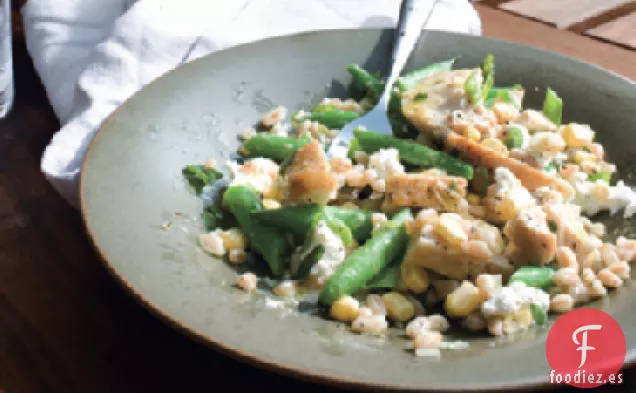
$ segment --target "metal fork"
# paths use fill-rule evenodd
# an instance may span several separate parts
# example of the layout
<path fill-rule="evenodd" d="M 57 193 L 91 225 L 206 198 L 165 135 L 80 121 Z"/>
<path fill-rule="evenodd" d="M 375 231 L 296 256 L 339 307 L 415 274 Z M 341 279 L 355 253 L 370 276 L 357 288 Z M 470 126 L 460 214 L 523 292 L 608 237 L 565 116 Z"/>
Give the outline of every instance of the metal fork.
<path fill-rule="evenodd" d="M 349 144 L 353 137 L 353 130 L 361 126 L 370 131 L 382 134 L 392 135 L 392 128 L 387 115 L 388 103 L 393 86 L 400 75 L 413 49 L 421 34 L 423 28 L 429 20 L 439 0 L 402 0 L 398 23 L 395 33 L 390 72 L 386 82 L 385 88 L 376 106 L 363 116 L 346 125 L 338 134 L 331 144 L 327 152 L 328 157 L 346 157 Z M 431 3 L 431 8 L 427 13 L 423 8 L 423 3 Z"/>

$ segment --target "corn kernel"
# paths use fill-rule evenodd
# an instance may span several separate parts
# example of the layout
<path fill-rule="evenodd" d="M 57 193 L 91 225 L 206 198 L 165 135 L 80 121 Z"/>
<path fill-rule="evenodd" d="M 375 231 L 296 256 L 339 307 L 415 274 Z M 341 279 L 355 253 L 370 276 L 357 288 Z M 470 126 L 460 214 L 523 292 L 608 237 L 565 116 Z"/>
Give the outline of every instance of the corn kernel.
<path fill-rule="evenodd" d="M 223 244 L 224 248 L 228 250 L 232 250 L 236 249 L 243 250 L 247 248 L 247 239 L 243 233 L 239 229 L 235 228 L 231 228 L 221 233 L 221 236 L 223 240 Z"/>
<path fill-rule="evenodd" d="M 404 322 L 409 320 L 413 318 L 415 311 L 413 304 L 404 296 L 396 292 L 390 292 L 382 295 L 382 299 L 385 305 L 387 312 L 388 316 L 392 319 L 396 321 Z"/>
<path fill-rule="evenodd" d="M 481 134 L 474 126 L 470 125 L 466 127 L 465 127 L 463 131 L 463 136 L 467 138 L 476 142 L 478 142 L 481 138 Z"/>
<path fill-rule="evenodd" d="M 455 214 L 443 213 L 434 228 L 435 234 L 445 243 L 453 247 L 460 248 L 464 242 L 468 240 L 468 237 L 461 224 L 461 217 L 457 218 Z"/>
<path fill-rule="evenodd" d="M 573 123 L 566 125 L 562 127 L 561 132 L 562 136 L 569 147 L 574 148 L 581 148 L 586 146 L 593 141 L 595 133 L 591 130 L 590 126 Z"/>
<path fill-rule="evenodd" d="M 401 266 L 401 280 L 403 283 L 405 288 L 411 291 L 416 294 L 420 294 L 425 292 L 428 288 L 430 283 L 428 274 L 426 270 L 421 267 L 403 263 Z"/>
<path fill-rule="evenodd" d="M 575 162 L 580 165 L 584 163 L 589 161 L 592 162 L 596 162 L 598 159 L 595 155 L 583 150 L 578 150 L 574 152 L 574 157 L 573 157 Z"/>
<path fill-rule="evenodd" d="M 479 290 L 481 300 L 484 301 L 488 300 L 494 293 L 497 289 L 501 288 L 502 284 L 502 275 L 497 275 L 481 274 L 476 278 L 475 283 Z"/>
<path fill-rule="evenodd" d="M 467 198 L 468 203 L 473 206 L 480 206 L 482 202 L 482 198 L 478 195 L 474 193 L 468 193 Z"/>
<path fill-rule="evenodd" d="M 513 318 L 516 324 L 518 329 L 526 329 L 531 326 L 534 320 L 530 307 L 522 307 L 513 314 Z"/>
<path fill-rule="evenodd" d="M 350 296 L 343 296 L 343 297 L 334 302 L 331 306 L 330 313 L 331 317 L 336 320 L 346 322 L 352 322 L 358 317 L 360 308 L 359 302 L 355 299 Z"/>
<path fill-rule="evenodd" d="M 280 208 L 281 206 L 280 202 L 277 201 L 272 199 L 263 199 L 262 204 L 264 209 L 267 210 L 275 210 Z"/>
<path fill-rule="evenodd" d="M 497 152 L 503 153 L 507 152 L 507 148 L 505 146 L 499 139 L 493 138 L 485 138 L 480 144 L 484 146 Z"/>
<path fill-rule="evenodd" d="M 464 281 L 461 286 L 456 289 L 447 296 L 444 306 L 448 315 L 452 317 L 465 317 L 467 316 L 479 308 L 481 304 L 481 297 L 480 290 L 469 281 Z"/>

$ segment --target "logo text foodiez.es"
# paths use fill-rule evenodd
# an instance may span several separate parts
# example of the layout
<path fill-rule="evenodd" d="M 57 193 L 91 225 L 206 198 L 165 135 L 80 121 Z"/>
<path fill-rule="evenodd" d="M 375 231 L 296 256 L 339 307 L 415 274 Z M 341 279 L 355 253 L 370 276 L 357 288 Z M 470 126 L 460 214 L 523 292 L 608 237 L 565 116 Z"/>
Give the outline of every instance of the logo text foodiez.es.
<path fill-rule="evenodd" d="M 588 308 L 583 308 L 568 312 L 559 318 L 550 329 L 546 343 L 546 356 L 551 368 L 548 382 L 558 384 L 565 383 L 575 387 L 586 388 L 596 387 L 606 384 L 623 384 L 623 375 L 620 370 L 625 361 L 626 345 L 624 333 L 618 323 L 608 314 L 600 310 Z"/>

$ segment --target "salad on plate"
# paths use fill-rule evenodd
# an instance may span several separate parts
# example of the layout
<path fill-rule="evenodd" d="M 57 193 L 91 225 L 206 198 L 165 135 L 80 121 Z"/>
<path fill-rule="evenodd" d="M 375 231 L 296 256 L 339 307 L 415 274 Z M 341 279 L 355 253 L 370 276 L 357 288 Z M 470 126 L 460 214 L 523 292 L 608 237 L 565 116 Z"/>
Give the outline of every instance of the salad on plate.
<path fill-rule="evenodd" d="M 237 286 L 247 292 L 256 291 L 259 280 L 273 281 L 271 296 L 294 308 L 300 300 L 318 303 L 327 317 L 344 323 L 353 333 L 383 335 L 391 328 L 404 329 L 417 356 L 437 356 L 447 343 L 445 334 L 451 326 L 497 336 L 507 335 L 545 324 L 548 313 L 560 314 L 605 295 L 630 279 L 630 264 L 636 257 L 636 241 L 620 236 L 612 243 L 603 224 L 592 220 L 601 210 L 631 218 L 636 212 L 636 193 L 615 175 L 617 168 L 608 160 L 590 125 L 562 121 L 563 102 L 556 92 L 547 87 L 542 109 L 523 108 L 524 87 L 494 87 L 494 57 L 489 54 L 478 69 L 453 69 L 454 58 L 402 75 L 393 88 L 388 112 L 395 136 L 375 134 L 373 130 L 357 129 L 346 158 L 328 158 L 324 150 L 342 127 L 372 108 L 385 86 L 380 77 L 354 64 L 346 67 L 352 78 L 349 99 L 326 98 L 311 110 L 295 112 L 287 122 L 287 110 L 279 106 L 263 116 L 258 132 L 251 127 L 243 131 L 239 158 L 226 163 L 230 176 L 221 188 L 223 175 L 214 160 L 184 167 L 183 174 L 204 201 L 203 220 L 207 231 L 198 236 L 199 246 L 206 252 L 234 264 L 265 263 L 270 273 L 266 278 L 249 272 L 237 276 Z"/>

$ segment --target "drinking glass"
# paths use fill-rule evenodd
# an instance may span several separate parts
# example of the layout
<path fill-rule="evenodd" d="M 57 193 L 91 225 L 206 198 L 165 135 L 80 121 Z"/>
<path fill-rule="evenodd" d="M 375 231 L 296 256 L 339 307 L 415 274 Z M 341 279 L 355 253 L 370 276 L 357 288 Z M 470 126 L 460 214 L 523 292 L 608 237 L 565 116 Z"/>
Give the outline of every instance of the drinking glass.
<path fill-rule="evenodd" d="M 0 118 L 5 118 L 13 105 L 14 93 L 13 63 L 12 58 L 12 38 L 11 15 L 11 0 L 0 0 Z"/>

